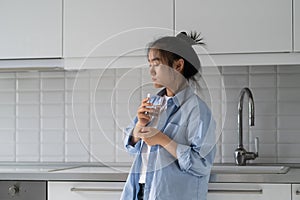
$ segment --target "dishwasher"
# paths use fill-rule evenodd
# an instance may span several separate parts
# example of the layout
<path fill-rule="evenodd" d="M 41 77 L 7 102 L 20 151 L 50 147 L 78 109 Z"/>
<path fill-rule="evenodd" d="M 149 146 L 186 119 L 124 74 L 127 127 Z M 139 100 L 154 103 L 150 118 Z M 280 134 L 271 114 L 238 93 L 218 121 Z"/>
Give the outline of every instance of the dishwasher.
<path fill-rule="evenodd" d="M 47 198 L 47 185 L 46 181 L 0 181 L 0 200 L 46 200 Z"/>

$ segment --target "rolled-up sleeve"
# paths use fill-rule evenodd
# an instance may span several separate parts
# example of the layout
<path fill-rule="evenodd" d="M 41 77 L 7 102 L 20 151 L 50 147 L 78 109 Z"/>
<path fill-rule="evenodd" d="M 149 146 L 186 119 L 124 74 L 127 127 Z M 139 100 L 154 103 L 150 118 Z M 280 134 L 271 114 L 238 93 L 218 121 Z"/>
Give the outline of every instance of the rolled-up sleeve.
<path fill-rule="evenodd" d="M 139 152 L 141 143 L 141 140 L 136 143 L 137 144 L 132 145 L 131 143 L 131 139 L 133 136 L 132 137 L 133 130 L 135 126 L 135 125 L 137 122 L 137 118 L 135 118 L 133 122 L 126 128 L 124 130 L 124 146 L 127 152 L 131 154 L 135 154 Z"/>
<path fill-rule="evenodd" d="M 204 176 L 209 174 L 212 166 L 215 153 L 215 141 L 210 141 L 209 146 L 210 144 L 210 150 L 205 154 L 201 154 L 201 148 L 207 148 L 207 138 L 210 138 L 210 140 L 214 140 L 211 134 L 215 135 L 214 134 L 215 129 L 213 123 L 209 123 L 213 127 L 203 127 L 203 123 L 201 121 L 197 128 L 193 137 L 190 137 L 189 143 L 192 145 L 178 144 L 177 147 L 176 152 L 179 166 L 181 170 L 192 174 L 196 176 Z"/>

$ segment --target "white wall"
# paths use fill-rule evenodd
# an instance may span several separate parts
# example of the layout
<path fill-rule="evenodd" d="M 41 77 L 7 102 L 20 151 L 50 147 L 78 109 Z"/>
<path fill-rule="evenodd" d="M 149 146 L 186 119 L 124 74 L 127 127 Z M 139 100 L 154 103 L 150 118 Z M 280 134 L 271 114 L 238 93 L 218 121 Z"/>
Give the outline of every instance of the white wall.
<path fill-rule="evenodd" d="M 153 93 L 157 90 L 152 89 L 146 67 L 142 69 L 116 69 L 85 71 L 81 72 L 30 72 L 0 73 L 0 161 L 7 161 L 20 162 L 24 161 L 45 162 L 129 162 L 133 160 L 124 151 L 122 145 L 122 130 L 134 116 L 141 98 L 149 92 Z M 260 156 L 255 162 L 300 162 L 300 100 L 300 66 L 258 66 L 240 67 L 219 67 L 221 74 L 209 68 L 204 69 L 205 73 L 204 78 L 209 89 L 203 85 L 204 94 L 210 93 L 213 99 L 207 101 L 212 107 L 217 121 L 220 134 L 216 162 L 233 162 L 233 153 L 237 143 L 237 103 L 240 90 L 246 86 L 251 88 L 254 96 L 256 111 L 256 125 L 248 131 L 246 125 L 244 131 L 244 139 L 246 150 L 253 150 L 253 138 L 257 135 L 260 139 Z M 246 103 L 244 118 L 246 118 L 247 108 Z M 221 85 L 224 79 L 224 86 Z"/>

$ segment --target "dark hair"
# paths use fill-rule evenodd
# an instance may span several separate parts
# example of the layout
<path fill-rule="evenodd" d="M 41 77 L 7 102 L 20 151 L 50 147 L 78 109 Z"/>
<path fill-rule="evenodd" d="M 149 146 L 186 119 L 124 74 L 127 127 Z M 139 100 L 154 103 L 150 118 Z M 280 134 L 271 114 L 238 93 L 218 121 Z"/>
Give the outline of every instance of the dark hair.
<path fill-rule="evenodd" d="M 149 44 L 147 55 L 148 55 L 150 50 L 153 49 L 158 51 L 162 57 L 166 59 L 168 66 L 172 66 L 173 62 L 180 59 L 184 59 L 184 66 L 183 75 L 188 81 L 195 75 L 199 72 L 201 76 L 201 64 L 199 59 L 196 53 L 192 47 L 192 45 L 205 44 L 202 42 L 202 38 L 199 38 L 200 34 L 195 32 L 191 32 L 189 36 L 184 32 L 180 32 L 176 37 L 170 36 L 163 37 Z"/>

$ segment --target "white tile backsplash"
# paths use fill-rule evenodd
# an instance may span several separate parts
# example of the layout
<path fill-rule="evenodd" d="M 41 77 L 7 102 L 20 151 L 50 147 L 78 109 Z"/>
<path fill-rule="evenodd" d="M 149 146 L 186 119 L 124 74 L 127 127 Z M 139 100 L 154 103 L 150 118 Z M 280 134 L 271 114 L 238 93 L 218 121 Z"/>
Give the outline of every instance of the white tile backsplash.
<path fill-rule="evenodd" d="M 14 107 L 16 107 L 17 113 L 15 113 L 16 117 L 39 117 L 40 115 L 40 104 L 31 105 L 29 104 L 18 104 Z"/>
<path fill-rule="evenodd" d="M 134 159 L 128 155 L 123 147 L 123 130 L 134 117 L 141 100 L 148 93 L 155 94 L 158 90 L 153 88 L 147 67 L 143 68 L 127 69 L 88 70 L 76 72 L 30 72 L 0 73 L 0 161 L 24 162 L 22 161 L 41 162 L 130 162 Z M 249 129 L 247 119 L 247 97 L 244 106 L 244 145 L 247 150 L 254 150 L 254 137 L 260 137 L 260 157 L 253 162 L 271 163 L 282 162 L 300 162 L 300 124 L 300 66 L 233 66 L 231 67 L 221 67 L 216 71 L 209 68 L 204 69 L 203 96 L 212 109 L 218 124 L 218 130 L 221 134 L 217 146 L 217 153 L 215 162 L 233 162 L 233 153 L 238 141 L 237 113 L 238 97 L 242 87 L 250 87 L 253 93 L 255 104 L 255 126 Z"/>
<path fill-rule="evenodd" d="M 17 88 L 15 89 L 22 91 L 39 91 L 40 87 L 40 80 L 36 78 L 37 79 L 31 78 L 19 78 L 21 79 L 17 79 Z"/>
<path fill-rule="evenodd" d="M 52 118 L 48 117 L 43 117 L 41 120 L 41 129 L 60 130 L 64 130 L 65 126 L 64 124 L 65 120 L 63 117 L 50 117 Z"/>
<path fill-rule="evenodd" d="M 300 100 L 300 86 L 297 88 L 283 88 L 279 87 L 278 90 L 278 101 L 282 101 L 295 102 L 299 102 Z"/>
<path fill-rule="evenodd" d="M 295 101 L 296 102 L 280 101 L 278 103 L 278 111 L 279 115 L 299 115 L 300 113 L 300 107 L 299 102 Z"/>
<path fill-rule="evenodd" d="M 300 114 L 298 115 L 290 115 L 292 116 L 288 115 L 287 116 L 283 115 L 279 115 L 278 120 L 278 129 L 283 130 L 281 129 L 290 130 L 300 130 Z"/>
<path fill-rule="evenodd" d="M 17 124 L 16 125 L 17 129 L 22 129 L 20 130 L 24 129 L 39 130 L 40 124 L 40 118 L 37 118 L 31 117 L 29 118 L 17 118 L 16 120 Z"/>
<path fill-rule="evenodd" d="M 65 80 L 61 78 L 45 78 L 41 79 L 41 89 L 44 91 L 57 91 L 66 89 L 64 87 Z"/>
<path fill-rule="evenodd" d="M 250 66 L 250 74 L 265 74 L 274 73 L 275 75 L 276 71 L 276 66 Z"/>
<path fill-rule="evenodd" d="M 253 88 L 272 88 L 276 87 L 276 75 L 274 74 L 254 74 L 250 75 L 250 87 Z"/>
<path fill-rule="evenodd" d="M 40 102 L 40 94 L 37 90 L 37 92 L 25 92 L 21 91 L 16 93 L 17 97 L 16 101 L 18 102 L 16 103 L 23 104 L 39 104 Z"/>
<path fill-rule="evenodd" d="M 64 153 L 64 144 L 62 143 L 42 143 L 41 146 L 41 153 L 42 157 L 63 157 Z"/>
<path fill-rule="evenodd" d="M 0 79 L 0 91 L 14 91 L 16 87 L 16 81 L 13 79 Z"/>
<path fill-rule="evenodd" d="M 39 143 L 40 141 L 40 135 L 38 130 L 31 130 L 21 129 L 16 131 L 16 142 L 20 144 L 23 143 Z"/>
<path fill-rule="evenodd" d="M 0 158 L 6 157 L 7 158 L 13 157 L 11 158 L 13 159 L 8 161 L 11 161 L 15 159 L 16 152 L 15 151 L 15 144 L 11 142 L 7 143 L 0 143 Z"/>
<path fill-rule="evenodd" d="M 16 126 L 16 119 L 13 117 L 0 117 L 0 125 L 1 129 L 3 129 L 14 130 Z"/>
<path fill-rule="evenodd" d="M 16 113 L 16 106 L 14 105 L 10 105 L 0 104 L 0 117 L 14 117 Z"/>
<path fill-rule="evenodd" d="M 63 103 L 61 104 L 65 103 L 65 95 L 63 91 L 42 91 L 40 95 L 41 95 L 41 103 Z"/>
<path fill-rule="evenodd" d="M 247 75 L 249 72 L 249 67 L 245 66 L 237 66 L 239 67 L 233 66 L 232 67 L 230 66 L 226 67 L 222 67 L 221 72 L 222 70 L 222 74 L 226 75 L 227 74 L 231 75 L 232 74 L 238 75 L 238 76 L 242 74 L 243 74 Z"/>
<path fill-rule="evenodd" d="M 4 105 L 11 104 L 15 104 L 16 100 L 16 95 L 15 91 L 7 92 L 5 92 L 1 91 L 0 105 L 1 104 L 6 104 Z"/>
<path fill-rule="evenodd" d="M 61 144 L 59 143 L 63 144 L 65 140 L 65 132 L 64 130 L 58 131 L 60 130 L 44 130 L 42 131 L 41 132 L 40 141 L 43 143 L 50 143 L 57 144 L 55 143 Z"/>

